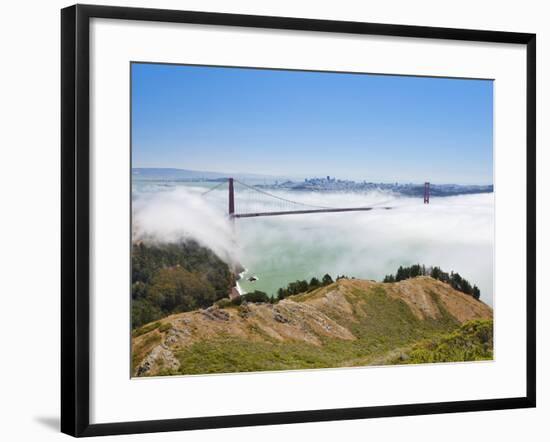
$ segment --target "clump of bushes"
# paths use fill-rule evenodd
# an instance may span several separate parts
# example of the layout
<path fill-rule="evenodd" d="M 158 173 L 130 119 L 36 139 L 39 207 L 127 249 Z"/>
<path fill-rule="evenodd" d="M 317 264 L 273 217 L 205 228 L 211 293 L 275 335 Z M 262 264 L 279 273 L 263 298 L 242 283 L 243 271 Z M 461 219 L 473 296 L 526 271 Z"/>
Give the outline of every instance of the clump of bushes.
<path fill-rule="evenodd" d="M 146 325 L 133 331 L 132 336 L 134 338 L 142 335 L 161 327 L 161 323 L 159 322 L 155 322 Z"/>
<path fill-rule="evenodd" d="M 255 291 L 241 295 L 239 299 L 240 299 L 240 303 L 244 302 L 257 303 L 273 303 L 275 300 L 264 292 L 263 291 L 255 290 Z"/>
<path fill-rule="evenodd" d="M 331 276 L 327 273 L 320 280 L 314 276 L 309 282 L 305 280 L 299 280 L 289 283 L 286 288 L 279 288 L 277 292 L 277 299 L 281 300 L 289 296 L 307 292 L 332 284 L 334 282 Z M 343 276 L 340 276 L 336 279 L 348 278 Z"/>
<path fill-rule="evenodd" d="M 167 323 L 162 324 L 159 328 L 159 331 L 163 333 L 168 331 L 172 328 L 172 324 L 167 322 Z"/>
<path fill-rule="evenodd" d="M 435 339 L 427 340 L 415 345 L 405 359 L 407 363 L 416 363 L 452 362 L 463 361 L 490 360 L 493 358 L 493 320 L 474 320 L 465 323 L 458 329 L 451 333 Z"/>
<path fill-rule="evenodd" d="M 222 308 L 226 308 L 230 307 L 239 306 L 246 303 L 275 303 L 276 299 L 270 296 L 266 293 L 262 291 L 256 290 L 254 292 L 246 293 L 237 298 L 232 299 L 226 298 L 220 300 L 215 303 L 217 307 Z"/>
<path fill-rule="evenodd" d="M 448 284 L 455 289 L 461 292 L 470 295 L 479 301 L 480 295 L 480 290 L 476 285 L 472 285 L 458 273 L 452 271 L 449 273 L 443 271 L 438 267 L 428 267 L 418 264 L 416 264 L 409 267 L 400 266 L 395 274 L 386 275 L 383 282 L 396 282 L 419 276 L 428 276 Z"/>
<path fill-rule="evenodd" d="M 231 299 L 227 298 L 222 298 L 224 299 L 218 300 L 215 304 L 216 306 L 220 308 L 227 308 L 235 305 Z"/>

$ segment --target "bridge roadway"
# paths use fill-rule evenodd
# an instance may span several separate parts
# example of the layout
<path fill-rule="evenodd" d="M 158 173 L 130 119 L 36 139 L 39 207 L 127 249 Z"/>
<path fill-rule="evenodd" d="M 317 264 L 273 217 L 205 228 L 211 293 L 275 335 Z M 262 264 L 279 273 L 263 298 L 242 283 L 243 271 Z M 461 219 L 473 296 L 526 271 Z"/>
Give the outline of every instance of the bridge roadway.
<path fill-rule="evenodd" d="M 389 210 L 393 207 L 352 207 L 350 208 L 337 208 L 315 209 L 300 210 L 284 211 L 262 212 L 242 213 L 234 213 L 230 214 L 230 217 L 235 218 L 248 218 L 252 217 L 273 216 L 285 215 L 300 214 L 325 213 L 346 212 L 360 211 L 381 210 Z"/>

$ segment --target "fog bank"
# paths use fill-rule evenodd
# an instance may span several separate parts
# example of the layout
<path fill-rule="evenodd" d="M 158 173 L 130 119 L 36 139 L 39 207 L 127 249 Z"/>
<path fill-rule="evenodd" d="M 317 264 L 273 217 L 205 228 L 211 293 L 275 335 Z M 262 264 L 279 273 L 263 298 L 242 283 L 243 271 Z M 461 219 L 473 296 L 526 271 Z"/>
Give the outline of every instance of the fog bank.
<path fill-rule="evenodd" d="M 421 264 L 439 266 L 446 271 L 458 272 L 472 283 L 480 287 L 482 300 L 492 305 L 493 289 L 493 194 L 484 194 L 432 199 L 430 205 L 424 205 L 422 199 L 397 197 L 387 202 L 388 195 L 375 194 L 364 198 L 374 203 L 381 202 L 394 208 L 390 210 L 376 210 L 365 212 L 333 213 L 288 216 L 239 220 L 237 229 L 243 256 L 247 258 L 247 267 L 260 273 L 263 278 L 276 277 L 285 270 L 291 274 L 288 280 L 303 279 L 321 275 L 327 272 L 334 277 L 338 274 L 380 280 L 387 274 L 394 273 L 400 265 Z M 338 194 L 324 200 L 336 199 L 341 206 L 357 206 L 359 196 Z"/>
<path fill-rule="evenodd" d="M 209 248 L 222 259 L 229 263 L 239 262 L 238 248 L 235 244 L 233 231 L 221 207 L 209 203 L 201 194 L 204 189 L 177 187 L 169 190 L 138 194 L 132 203 L 133 226 L 133 240 L 141 240 L 157 242 L 176 242 L 188 239 L 192 239 Z"/>
<path fill-rule="evenodd" d="M 138 194 L 133 202 L 134 239 L 147 238 L 159 241 L 174 241 L 184 238 L 192 238 L 211 249 L 226 262 L 239 261 L 260 279 L 254 284 L 243 281 L 245 290 L 259 289 L 270 293 L 296 279 L 306 279 L 328 273 L 334 277 L 338 274 L 380 280 L 387 274 L 394 273 L 399 265 L 421 264 L 439 266 L 444 270 L 458 272 L 472 283 L 479 286 L 482 300 L 492 305 L 493 291 L 493 245 L 494 199 L 492 193 L 441 198 L 433 198 L 428 205 L 423 204 L 422 198 L 408 198 L 382 192 L 359 193 L 277 192 L 279 196 L 312 204 L 332 207 L 391 206 L 392 210 L 375 210 L 364 212 L 328 213 L 237 219 L 233 230 L 225 215 L 227 203 L 227 189 L 215 190 L 202 197 L 205 188 L 179 186 L 166 190 Z M 240 188 L 236 195 L 237 212 L 246 212 L 253 195 Z M 270 204 L 255 199 L 254 210 L 270 210 Z"/>

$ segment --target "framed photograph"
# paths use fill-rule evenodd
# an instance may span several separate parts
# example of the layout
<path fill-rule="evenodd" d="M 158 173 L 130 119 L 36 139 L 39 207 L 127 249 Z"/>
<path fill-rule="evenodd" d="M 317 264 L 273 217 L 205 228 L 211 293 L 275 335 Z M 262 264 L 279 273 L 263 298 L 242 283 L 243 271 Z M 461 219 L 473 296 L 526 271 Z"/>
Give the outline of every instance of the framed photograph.
<path fill-rule="evenodd" d="M 198 12 L 77 5 L 62 10 L 62 431 L 73 437 L 535 407 L 535 34 Z"/>

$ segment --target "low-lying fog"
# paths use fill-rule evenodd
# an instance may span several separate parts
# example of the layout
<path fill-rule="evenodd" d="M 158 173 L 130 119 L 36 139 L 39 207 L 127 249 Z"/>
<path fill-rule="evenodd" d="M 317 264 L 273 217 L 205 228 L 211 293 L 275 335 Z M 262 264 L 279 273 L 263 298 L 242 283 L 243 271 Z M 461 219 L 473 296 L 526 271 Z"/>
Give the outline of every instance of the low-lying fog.
<path fill-rule="evenodd" d="M 277 192 L 278 196 L 310 204 L 333 207 L 392 206 L 392 210 L 375 210 L 364 212 L 325 213 L 236 219 L 234 230 L 224 214 L 227 210 L 227 187 L 213 191 L 204 196 L 200 194 L 208 189 L 197 184 L 197 188 L 188 185 L 133 193 L 134 238 L 147 236 L 162 241 L 174 241 L 184 237 L 190 237 L 209 247 L 225 261 L 237 260 L 249 270 L 246 276 L 258 276 L 257 282 L 250 282 L 245 278 L 239 283 L 244 290 L 263 290 L 270 294 L 291 281 L 330 274 L 335 278 L 338 273 L 367 279 L 381 280 L 386 274 L 395 273 L 399 265 L 421 264 L 439 266 L 446 271 L 454 270 L 480 288 L 482 300 L 493 305 L 493 239 L 494 199 L 492 193 L 438 198 L 432 198 L 429 205 L 423 204 L 422 198 L 402 197 L 381 192 L 359 193 L 327 193 Z M 248 201 L 252 195 L 241 189 L 236 193 L 237 213 L 249 210 L 243 201 Z M 258 199 L 254 203 L 254 210 L 278 210 Z"/>

